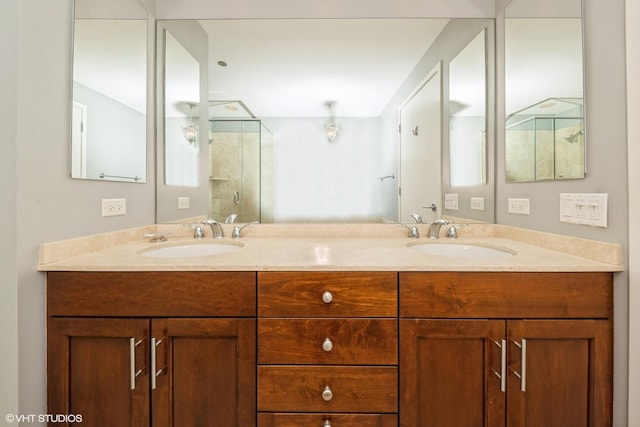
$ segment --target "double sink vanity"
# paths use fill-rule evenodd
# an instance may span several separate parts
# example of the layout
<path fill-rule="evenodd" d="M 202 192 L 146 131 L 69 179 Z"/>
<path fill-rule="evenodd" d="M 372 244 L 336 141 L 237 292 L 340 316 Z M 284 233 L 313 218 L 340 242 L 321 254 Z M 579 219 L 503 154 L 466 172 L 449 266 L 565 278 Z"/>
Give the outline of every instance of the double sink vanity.
<path fill-rule="evenodd" d="M 609 426 L 612 421 L 612 348 L 613 274 L 622 270 L 621 246 L 495 225 L 473 224 L 459 230 L 458 239 L 409 238 L 407 229 L 397 224 L 255 224 L 243 230 L 241 238 L 194 238 L 191 229 L 168 223 L 46 244 L 41 247 L 39 270 L 47 272 L 49 413 L 80 413 L 87 424 L 146 426 L 195 425 L 286 427 L 314 425 L 328 427 L 506 426 Z M 165 241 L 149 242 L 148 235 L 167 236 Z M 225 236 L 232 236 L 232 225 L 223 225 Z"/>

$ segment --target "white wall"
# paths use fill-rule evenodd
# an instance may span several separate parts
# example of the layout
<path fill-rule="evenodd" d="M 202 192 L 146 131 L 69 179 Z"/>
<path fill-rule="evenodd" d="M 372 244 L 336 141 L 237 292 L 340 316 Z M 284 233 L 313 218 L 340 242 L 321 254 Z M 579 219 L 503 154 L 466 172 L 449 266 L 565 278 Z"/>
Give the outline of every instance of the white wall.
<path fill-rule="evenodd" d="M 638 47 L 640 43 L 640 3 L 636 0 L 626 0 L 626 6 L 627 100 L 628 161 L 629 169 L 628 184 L 629 192 L 629 278 L 630 287 L 629 296 L 629 398 L 629 409 L 628 426 L 640 426 L 640 367 L 640 216 L 631 214 L 640 212 L 640 170 L 638 166 L 640 162 L 640 121 L 636 119 L 640 116 L 640 51 Z"/>
<path fill-rule="evenodd" d="M 6 242 L 13 251 L 15 262 L 13 268 L 1 269 L 3 275 L 1 304 L 8 304 L 7 310 L 0 310 L 2 325 L 2 381 L 0 407 L 12 413 L 31 414 L 46 413 L 45 275 L 36 271 L 39 243 L 148 224 L 154 221 L 154 200 L 153 167 L 147 168 L 147 184 L 73 180 L 69 178 L 71 63 L 71 0 L 50 1 L 46 0 L 2 0 L 1 31 L 11 31 L 9 48 L 19 48 L 15 56 L 9 51 L 8 71 L 4 71 L 5 57 L 3 48 L 2 73 L 3 94 L 1 128 L 14 138 L 10 146 L 2 142 L 1 170 L 9 175 L 0 185 L 3 191 L 0 221 L 2 225 L 3 250 Z M 101 198 L 125 197 L 127 201 L 127 216 L 101 218 Z M 147 164 L 152 165 L 153 153 L 150 149 L 147 154 Z M 148 147 L 153 140 L 153 133 L 147 137 Z M 153 112 L 153 101 L 149 98 L 149 110 Z M 16 336 L 18 357 L 13 356 L 15 349 Z M 5 118 L 4 113 L 8 108 L 10 117 Z M 2 260 L 11 262 L 10 254 Z M 5 383 L 5 366 L 9 371 Z"/>
<path fill-rule="evenodd" d="M 20 0 L 5 0 L 0 3 L 0 50 L 2 57 L 0 64 L 0 90 L 3 100 L 0 104 L 0 232 L 2 240 L 0 247 L 0 343 L 0 414 L 18 413 L 18 304 L 16 252 L 17 231 L 15 226 L 17 222 L 17 211 L 16 207 L 17 195 L 17 106 L 19 101 L 17 88 L 18 70 L 18 50 L 19 42 L 16 36 L 19 30 L 17 18 Z"/>
<path fill-rule="evenodd" d="M 380 196 L 382 187 L 390 183 L 377 179 L 393 172 L 382 169 L 377 148 L 380 144 L 379 118 L 335 118 L 339 131 L 338 136 L 331 144 L 327 140 L 322 128 L 328 119 L 322 118 L 264 118 L 264 124 L 275 134 L 275 222 L 338 220 L 361 220 L 367 218 L 382 218 L 384 213 L 382 200 Z"/>
<path fill-rule="evenodd" d="M 505 183 L 504 132 L 496 132 L 496 219 L 497 223 L 550 232 L 622 244 L 626 256 L 629 240 L 629 214 L 628 205 L 625 61 L 625 31 L 624 0 L 584 0 L 584 30 L 586 46 L 585 65 L 586 105 L 587 176 L 583 180 L 527 183 Z M 620 427 L 627 426 L 628 396 L 628 298 L 629 284 L 627 271 L 614 275 L 614 425 Z M 562 192 L 609 193 L 609 228 L 601 228 L 559 223 L 559 194 Z M 497 50 L 497 104 L 496 108 L 497 128 L 502 128 L 505 115 L 504 98 L 504 42 L 503 7 L 507 0 L 496 0 Z M 507 214 L 507 201 L 510 197 L 531 199 L 531 216 Z"/>

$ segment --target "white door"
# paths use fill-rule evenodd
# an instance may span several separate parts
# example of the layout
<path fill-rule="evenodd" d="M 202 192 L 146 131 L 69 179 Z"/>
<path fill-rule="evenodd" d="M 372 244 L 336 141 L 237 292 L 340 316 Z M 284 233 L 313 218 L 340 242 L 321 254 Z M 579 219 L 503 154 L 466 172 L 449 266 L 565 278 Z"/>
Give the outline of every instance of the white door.
<path fill-rule="evenodd" d="M 87 163 L 86 152 L 86 126 L 87 106 L 76 101 L 73 101 L 72 110 L 72 127 L 71 131 L 72 149 L 72 163 L 71 174 L 72 178 L 86 178 L 87 174 L 86 167 Z"/>
<path fill-rule="evenodd" d="M 442 121 L 440 64 L 438 64 L 409 98 L 400 106 L 400 134 L 399 211 L 398 218 L 401 223 L 409 223 L 414 222 L 410 215 L 415 213 L 423 217 L 425 221 L 430 222 L 438 217 L 442 207 L 441 172 L 441 131 Z M 432 211 L 431 205 L 436 205 L 436 211 Z"/>

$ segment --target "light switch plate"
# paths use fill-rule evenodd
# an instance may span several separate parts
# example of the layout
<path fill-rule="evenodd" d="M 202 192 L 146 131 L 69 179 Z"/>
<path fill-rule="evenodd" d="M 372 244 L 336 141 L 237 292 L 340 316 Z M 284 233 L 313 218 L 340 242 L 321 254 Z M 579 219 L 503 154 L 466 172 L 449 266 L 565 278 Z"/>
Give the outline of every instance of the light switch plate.
<path fill-rule="evenodd" d="M 593 226 L 606 228 L 608 225 L 607 210 L 608 212 L 608 194 L 604 193 L 560 193 L 560 222 Z"/>

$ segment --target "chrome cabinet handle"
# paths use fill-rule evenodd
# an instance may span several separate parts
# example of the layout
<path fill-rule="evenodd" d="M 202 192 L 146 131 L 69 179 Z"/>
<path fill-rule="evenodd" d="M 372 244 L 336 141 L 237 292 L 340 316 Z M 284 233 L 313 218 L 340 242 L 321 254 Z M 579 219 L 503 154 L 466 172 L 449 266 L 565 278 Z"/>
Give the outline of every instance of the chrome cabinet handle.
<path fill-rule="evenodd" d="M 162 343 L 163 339 L 156 340 L 155 336 L 154 338 L 151 338 L 151 386 L 152 390 L 155 390 L 157 386 L 157 378 L 163 371 L 163 369 L 157 370 L 157 354 L 156 348 Z"/>
<path fill-rule="evenodd" d="M 500 373 L 499 373 L 492 369 L 491 370 L 500 380 L 500 387 L 502 393 L 506 392 L 506 368 L 507 362 L 506 358 L 507 352 L 506 340 L 501 340 L 500 343 L 492 340 L 493 343 L 498 346 L 501 350 L 501 360 Z"/>
<path fill-rule="evenodd" d="M 323 400 L 327 401 L 327 402 L 332 400 L 333 397 L 333 393 L 330 387 L 329 386 L 325 386 L 324 391 L 323 389 L 322 396 Z"/>
<path fill-rule="evenodd" d="M 514 344 L 521 349 L 521 371 L 522 372 L 518 373 L 512 369 L 510 370 L 520 379 L 521 385 L 521 391 L 524 392 L 526 391 L 526 380 L 527 376 L 526 363 L 526 353 L 527 349 L 526 344 L 526 339 L 522 339 L 520 343 L 513 341 Z"/>
<path fill-rule="evenodd" d="M 322 344 L 322 348 L 325 352 L 329 352 L 333 350 L 333 344 L 330 338 L 325 338 L 325 339 Z"/>
<path fill-rule="evenodd" d="M 136 386 L 136 379 L 143 371 L 143 369 L 136 369 L 136 347 L 143 342 L 142 340 L 136 341 L 136 338 L 130 338 L 130 384 L 131 390 L 135 390 Z"/>
<path fill-rule="evenodd" d="M 322 295 L 322 301 L 326 304 L 330 304 L 333 300 L 333 296 L 330 291 L 325 291 Z"/>

